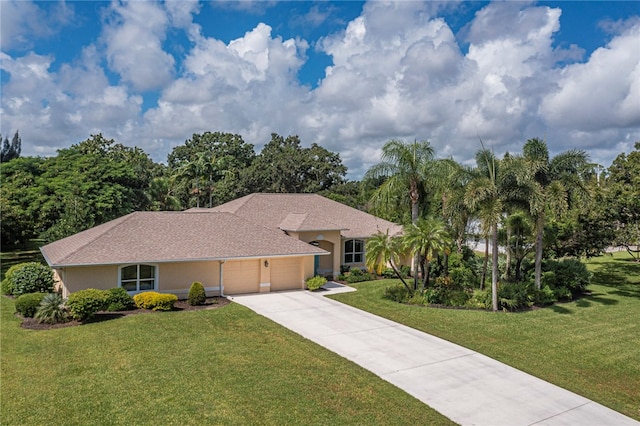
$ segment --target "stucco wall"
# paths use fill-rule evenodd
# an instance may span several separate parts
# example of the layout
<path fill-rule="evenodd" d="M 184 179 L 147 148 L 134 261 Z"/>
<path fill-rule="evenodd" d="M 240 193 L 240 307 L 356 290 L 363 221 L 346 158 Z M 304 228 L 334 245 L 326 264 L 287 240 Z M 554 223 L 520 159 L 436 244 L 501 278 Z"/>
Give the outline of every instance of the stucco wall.
<path fill-rule="evenodd" d="M 181 298 L 186 297 L 191 284 L 195 281 L 201 282 L 206 290 L 208 296 L 219 295 L 219 261 L 203 261 L 201 262 L 186 262 L 164 263 L 159 265 L 159 282 L 158 291 L 173 293 L 177 295 Z"/>
<path fill-rule="evenodd" d="M 64 297 L 73 292 L 89 288 L 104 289 L 114 288 L 118 286 L 118 265 L 105 265 L 103 266 L 90 266 L 82 267 L 64 268 L 60 274 L 63 284 L 63 295 Z"/>

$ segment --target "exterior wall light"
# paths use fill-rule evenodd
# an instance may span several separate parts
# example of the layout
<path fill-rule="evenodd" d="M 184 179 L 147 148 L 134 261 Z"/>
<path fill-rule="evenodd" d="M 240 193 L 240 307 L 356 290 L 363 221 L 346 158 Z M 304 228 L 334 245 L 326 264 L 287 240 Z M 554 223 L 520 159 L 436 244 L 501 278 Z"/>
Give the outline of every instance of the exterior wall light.
<path fill-rule="evenodd" d="M 269 261 L 267 260 L 264 261 L 264 266 L 267 267 L 269 267 Z"/>

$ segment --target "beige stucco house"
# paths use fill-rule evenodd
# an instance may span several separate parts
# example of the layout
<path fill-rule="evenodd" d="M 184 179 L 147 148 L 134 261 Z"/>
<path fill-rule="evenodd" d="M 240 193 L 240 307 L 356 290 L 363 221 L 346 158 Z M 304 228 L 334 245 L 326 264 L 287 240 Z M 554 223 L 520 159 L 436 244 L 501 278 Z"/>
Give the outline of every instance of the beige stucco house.
<path fill-rule="evenodd" d="M 343 268 L 364 267 L 365 243 L 367 238 L 379 232 L 400 233 L 400 226 L 315 194 L 252 194 L 211 209 L 192 209 L 182 212 L 136 212 L 44 246 L 41 250 L 48 264 L 53 268 L 64 296 L 81 289 L 123 287 L 132 294 L 150 290 L 172 293 L 185 298 L 192 281 L 201 281 L 209 295 L 252 293 L 304 288 L 304 280 L 316 274 L 337 276 Z"/>

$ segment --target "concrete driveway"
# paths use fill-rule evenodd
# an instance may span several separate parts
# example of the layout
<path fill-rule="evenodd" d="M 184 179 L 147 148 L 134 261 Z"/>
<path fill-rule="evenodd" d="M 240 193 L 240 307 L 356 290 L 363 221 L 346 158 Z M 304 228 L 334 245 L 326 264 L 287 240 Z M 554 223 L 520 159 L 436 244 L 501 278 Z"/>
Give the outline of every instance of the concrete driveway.
<path fill-rule="evenodd" d="M 597 426 L 640 425 L 634 420 L 592 401 L 470 350 L 433 336 L 326 298 L 322 296 L 334 292 L 348 291 L 353 289 L 331 283 L 328 291 L 317 293 L 301 291 L 235 296 L 230 299 L 251 309 L 314 342 L 354 362 L 407 392 L 454 421 L 463 425 L 564 425 Z"/>

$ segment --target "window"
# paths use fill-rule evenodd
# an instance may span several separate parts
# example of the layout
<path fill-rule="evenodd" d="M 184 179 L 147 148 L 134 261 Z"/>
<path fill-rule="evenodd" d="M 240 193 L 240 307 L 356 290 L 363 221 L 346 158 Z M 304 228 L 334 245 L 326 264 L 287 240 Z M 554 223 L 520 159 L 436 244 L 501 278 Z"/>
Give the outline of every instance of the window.
<path fill-rule="evenodd" d="M 344 245 L 344 263 L 348 264 L 355 263 L 360 263 L 364 262 L 364 240 L 352 239 L 350 240 L 345 240 Z"/>
<path fill-rule="evenodd" d="M 129 292 L 137 292 L 149 290 L 153 290 L 156 288 L 157 270 L 157 265 L 139 264 L 137 265 L 131 265 L 120 267 L 120 286 Z"/>

